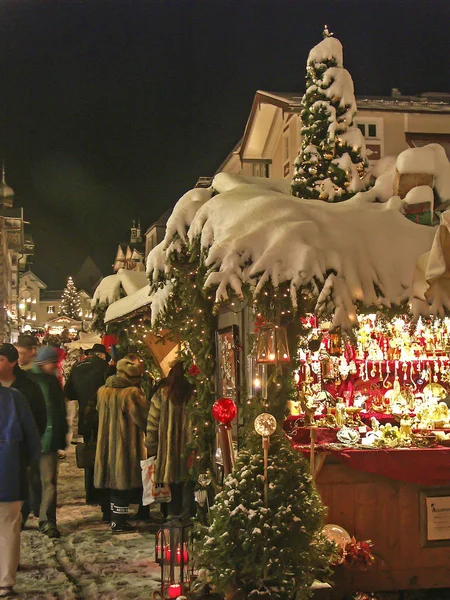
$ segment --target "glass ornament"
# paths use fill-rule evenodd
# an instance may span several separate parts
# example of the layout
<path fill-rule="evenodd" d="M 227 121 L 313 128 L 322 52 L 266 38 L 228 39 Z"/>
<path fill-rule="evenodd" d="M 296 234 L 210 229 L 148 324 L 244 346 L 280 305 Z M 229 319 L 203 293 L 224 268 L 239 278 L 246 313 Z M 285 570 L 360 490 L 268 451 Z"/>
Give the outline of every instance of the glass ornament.
<path fill-rule="evenodd" d="M 275 417 L 269 413 L 262 413 L 255 418 L 254 425 L 255 431 L 260 435 L 264 437 L 268 437 L 274 433 L 277 427 L 277 423 Z"/>
<path fill-rule="evenodd" d="M 335 543 L 340 549 L 344 550 L 346 544 L 351 541 L 351 537 L 349 533 L 345 529 L 340 526 L 336 524 L 327 524 L 322 528 L 322 533 L 329 540 Z"/>
<path fill-rule="evenodd" d="M 212 408 L 212 414 L 214 418 L 217 422 L 221 424 L 226 425 L 230 424 L 235 418 L 237 414 L 237 407 L 235 403 L 232 399 L 228 398 L 221 398 L 215 402 Z"/>

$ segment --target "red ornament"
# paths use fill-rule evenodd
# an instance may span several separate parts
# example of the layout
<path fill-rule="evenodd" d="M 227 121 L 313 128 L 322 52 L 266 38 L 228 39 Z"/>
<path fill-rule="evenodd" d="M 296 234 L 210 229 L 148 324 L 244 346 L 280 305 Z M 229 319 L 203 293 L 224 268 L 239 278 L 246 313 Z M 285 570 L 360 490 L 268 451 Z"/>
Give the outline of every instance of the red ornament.
<path fill-rule="evenodd" d="M 215 402 L 212 408 L 212 414 L 214 418 L 217 422 L 221 424 L 226 425 L 232 422 L 235 418 L 237 414 L 237 407 L 235 403 L 232 399 L 228 398 L 221 398 Z"/>
<path fill-rule="evenodd" d="M 194 377 L 200 373 L 200 369 L 199 368 L 196 364 L 192 364 L 188 371 L 188 375 L 192 377 Z"/>

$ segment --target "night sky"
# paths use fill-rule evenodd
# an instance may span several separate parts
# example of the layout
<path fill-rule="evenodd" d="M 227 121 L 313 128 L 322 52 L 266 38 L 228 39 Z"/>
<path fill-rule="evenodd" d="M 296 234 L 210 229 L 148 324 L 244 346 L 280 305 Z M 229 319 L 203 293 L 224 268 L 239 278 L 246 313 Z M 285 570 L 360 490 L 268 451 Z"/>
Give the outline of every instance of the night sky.
<path fill-rule="evenodd" d="M 116 0 L 2 0 L 0 4 L 0 158 L 5 160 L 7 182 L 16 192 L 16 206 L 23 206 L 36 244 L 33 270 L 52 288 L 63 288 L 68 275 L 75 273 L 89 254 L 105 274 L 109 274 L 118 242 L 126 239 L 132 219 L 140 217 L 144 230 L 203 176 L 212 175 L 242 135 L 256 89 L 304 92 L 305 64 L 309 50 L 320 41 L 325 22 L 344 46 L 344 64 L 354 79 L 356 95 L 388 95 L 394 86 L 404 94 L 419 94 L 426 91 L 450 92 L 450 2 L 446 0 L 309 0 L 239 0 L 164 0 L 160 1 Z"/>

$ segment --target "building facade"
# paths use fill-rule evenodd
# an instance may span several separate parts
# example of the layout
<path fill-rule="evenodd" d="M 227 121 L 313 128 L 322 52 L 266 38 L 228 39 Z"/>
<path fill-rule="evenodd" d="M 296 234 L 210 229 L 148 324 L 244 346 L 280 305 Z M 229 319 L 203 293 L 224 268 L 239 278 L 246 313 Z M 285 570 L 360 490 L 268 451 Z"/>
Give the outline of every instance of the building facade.
<path fill-rule="evenodd" d="M 409 147 L 418 147 L 434 142 L 442 145 L 450 158 L 450 94 L 429 94 L 422 96 L 403 96 L 394 89 L 392 97 L 357 97 L 358 110 L 355 122 L 364 135 L 369 163 L 374 164 L 385 156 L 396 156 Z M 217 171 L 263 177 L 279 178 L 291 180 L 293 176 L 293 164 L 298 154 L 301 144 L 301 107 L 302 94 L 257 91 L 242 138 Z M 198 186 L 203 187 L 207 178 L 200 178 Z"/>
<path fill-rule="evenodd" d="M 88 331 L 92 320 L 91 295 L 84 290 L 78 292 L 81 302 L 79 320 L 64 321 L 59 315 L 63 290 L 48 290 L 46 285 L 33 271 L 29 270 L 20 275 L 19 298 L 18 306 L 20 330 L 50 330 L 50 333 L 59 333 L 66 327 L 75 331 Z"/>

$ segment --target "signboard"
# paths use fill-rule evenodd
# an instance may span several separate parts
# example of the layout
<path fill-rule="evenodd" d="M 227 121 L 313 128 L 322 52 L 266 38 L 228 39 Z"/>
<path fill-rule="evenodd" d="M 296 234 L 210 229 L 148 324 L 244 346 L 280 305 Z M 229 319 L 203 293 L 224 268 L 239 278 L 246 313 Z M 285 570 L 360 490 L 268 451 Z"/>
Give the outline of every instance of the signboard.
<path fill-rule="evenodd" d="M 421 546 L 433 546 L 450 545 L 450 488 L 440 488 L 436 490 L 422 490 L 420 493 L 420 512 Z"/>

